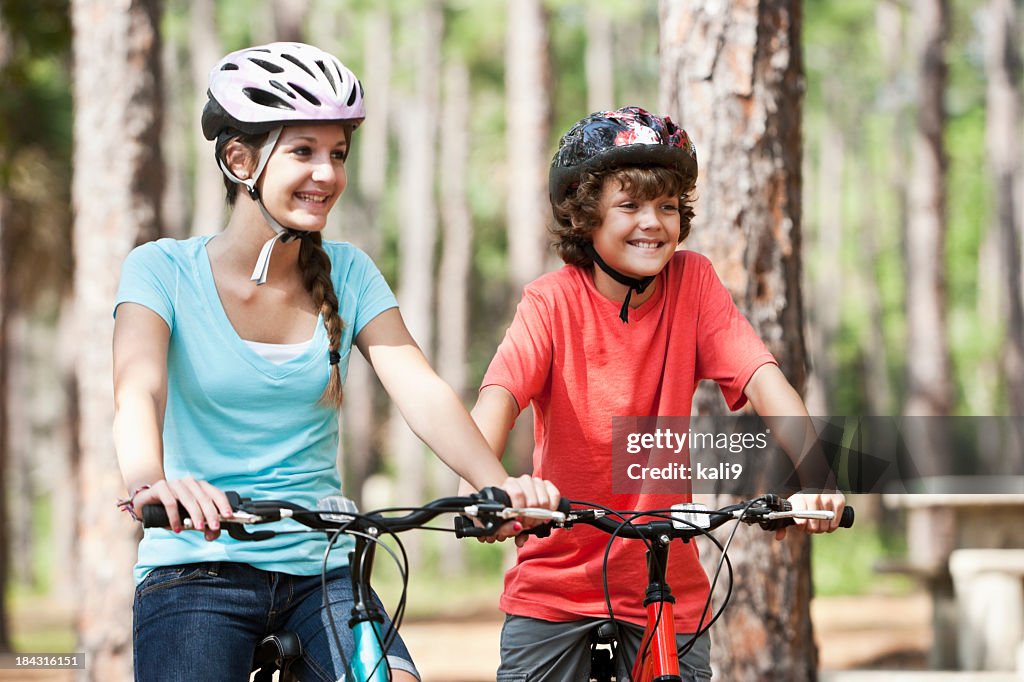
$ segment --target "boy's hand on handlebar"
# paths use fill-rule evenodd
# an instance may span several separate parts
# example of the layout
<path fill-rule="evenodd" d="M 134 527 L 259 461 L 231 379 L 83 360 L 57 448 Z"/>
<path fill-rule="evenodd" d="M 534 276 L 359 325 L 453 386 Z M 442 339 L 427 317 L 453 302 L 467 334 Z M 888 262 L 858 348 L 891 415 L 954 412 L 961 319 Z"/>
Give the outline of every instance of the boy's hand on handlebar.
<path fill-rule="evenodd" d="M 831 520 L 805 519 L 795 519 L 796 526 L 801 528 L 808 533 L 817 533 L 832 532 L 838 528 L 846 504 L 845 497 L 841 492 L 821 492 L 819 493 L 798 493 L 788 498 L 794 510 L 824 510 L 831 511 L 835 514 Z M 786 527 L 776 531 L 776 540 L 782 540 L 786 534 Z"/>
<path fill-rule="evenodd" d="M 232 508 L 224 493 L 206 481 L 198 481 L 189 477 L 181 479 L 158 481 L 134 497 L 134 507 L 137 514 L 141 514 L 142 507 L 148 504 L 162 504 L 166 510 L 171 530 L 179 533 L 184 527 L 178 507 L 179 502 L 185 507 L 195 529 L 202 530 L 207 541 L 215 540 L 220 534 L 220 519 L 232 517 Z"/>

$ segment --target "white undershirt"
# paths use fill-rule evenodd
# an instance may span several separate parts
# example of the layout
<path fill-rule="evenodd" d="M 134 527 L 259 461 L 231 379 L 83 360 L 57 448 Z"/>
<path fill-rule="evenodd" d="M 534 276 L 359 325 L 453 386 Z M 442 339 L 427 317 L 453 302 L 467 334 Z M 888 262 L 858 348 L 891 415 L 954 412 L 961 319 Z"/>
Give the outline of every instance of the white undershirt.
<path fill-rule="evenodd" d="M 254 341 L 244 340 L 245 344 L 251 348 L 254 352 L 270 362 L 279 365 L 298 357 L 307 351 L 313 340 L 312 338 L 304 342 L 289 344 L 279 344 L 258 342 Z"/>

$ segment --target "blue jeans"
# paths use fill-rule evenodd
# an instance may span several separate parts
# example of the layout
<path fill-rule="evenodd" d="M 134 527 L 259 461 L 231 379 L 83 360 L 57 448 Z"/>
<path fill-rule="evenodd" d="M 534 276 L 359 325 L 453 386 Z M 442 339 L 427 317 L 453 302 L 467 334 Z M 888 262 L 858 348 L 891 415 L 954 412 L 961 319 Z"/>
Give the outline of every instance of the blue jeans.
<path fill-rule="evenodd" d="M 299 636 L 304 654 L 290 669 L 301 680 L 333 681 L 343 679 L 345 672 L 324 607 L 320 576 L 297 576 L 260 570 L 245 564 L 223 562 L 179 565 L 154 569 L 136 588 L 134 607 L 134 664 L 136 681 L 244 682 L 248 680 L 255 647 L 263 637 L 278 630 L 291 630 Z M 353 657 L 354 641 L 348 622 L 354 602 L 348 568 L 342 568 L 328 573 L 328 591 L 337 634 L 348 660 Z M 387 653 L 389 666 L 417 674 L 408 651 L 397 633 Z"/>

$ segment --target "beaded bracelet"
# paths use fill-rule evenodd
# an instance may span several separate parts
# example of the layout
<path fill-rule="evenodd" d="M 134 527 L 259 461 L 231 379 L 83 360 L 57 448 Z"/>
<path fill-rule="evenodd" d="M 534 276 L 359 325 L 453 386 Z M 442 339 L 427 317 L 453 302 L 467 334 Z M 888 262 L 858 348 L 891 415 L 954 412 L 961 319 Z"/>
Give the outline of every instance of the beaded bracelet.
<path fill-rule="evenodd" d="M 120 510 L 129 514 L 132 519 L 136 522 L 140 520 L 134 509 L 134 499 L 142 491 L 150 489 L 151 485 L 142 485 L 133 491 L 128 498 L 119 498 L 117 501 L 117 506 Z"/>

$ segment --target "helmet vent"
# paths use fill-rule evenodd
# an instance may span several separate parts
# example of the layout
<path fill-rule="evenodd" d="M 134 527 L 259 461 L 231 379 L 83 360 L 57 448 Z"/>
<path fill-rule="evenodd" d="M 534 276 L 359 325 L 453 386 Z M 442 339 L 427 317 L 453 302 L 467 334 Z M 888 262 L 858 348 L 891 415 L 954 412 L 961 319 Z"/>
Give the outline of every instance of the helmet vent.
<path fill-rule="evenodd" d="M 317 59 L 316 63 L 326 77 L 336 94 L 338 90 L 338 85 L 335 81 L 335 77 L 327 67 L 323 61 Z"/>
<path fill-rule="evenodd" d="M 346 103 L 348 106 L 352 106 L 355 102 L 357 98 L 357 92 L 359 96 L 363 96 L 363 91 L 361 83 L 357 82 L 357 87 L 352 88 L 350 95 Z"/>
<path fill-rule="evenodd" d="M 292 55 L 288 54 L 281 54 L 281 58 L 287 60 L 291 62 L 311 76 L 315 78 L 315 74 L 309 69 L 307 65 L 297 58 Z"/>
<path fill-rule="evenodd" d="M 292 99 L 296 99 L 296 95 L 287 87 L 276 80 L 270 79 L 268 82 L 271 86 L 282 92 Z"/>
<path fill-rule="evenodd" d="M 301 87 L 293 83 L 289 82 L 289 84 L 294 90 L 311 104 L 317 106 L 321 105 L 320 100 L 310 93 Z"/>
<path fill-rule="evenodd" d="M 269 107 L 281 109 L 294 110 L 294 107 L 281 98 L 274 94 L 257 88 L 243 88 L 243 93 L 254 103 Z"/>
<path fill-rule="evenodd" d="M 221 68 L 222 71 L 228 71 L 239 70 L 239 65 L 232 63 L 225 63 Z"/>
<path fill-rule="evenodd" d="M 249 61 L 259 66 L 270 73 L 280 73 L 284 71 L 283 67 L 280 66 L 267 61 L 250 57 Z"/>

